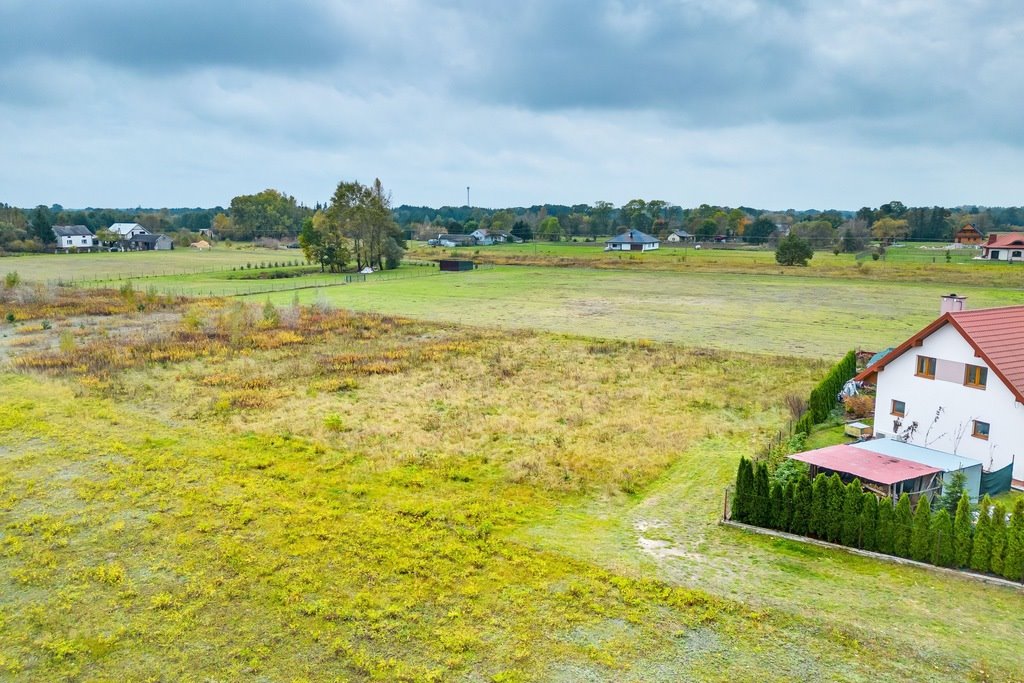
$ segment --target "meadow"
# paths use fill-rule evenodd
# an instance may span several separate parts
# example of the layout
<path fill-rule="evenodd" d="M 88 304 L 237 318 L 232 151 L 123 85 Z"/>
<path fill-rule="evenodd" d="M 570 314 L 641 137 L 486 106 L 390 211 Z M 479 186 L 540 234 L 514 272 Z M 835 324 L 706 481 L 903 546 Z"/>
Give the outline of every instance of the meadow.
<path fill-rule="evenodd" d="M 913 243 L 888 248 L 884 257 L 876 261 L 862 255 L 817 251 L 806 267 L 781 267 L 776 263 L 773 249 L 732 244 L 703 246 L 700 250 L 689 246 L 671 246 L 665 242 L 659 250 L 640 253 L 605 252 L 601 241 L 596 243 L 578 242 L 535 242 L 462 248 L 429 247 L 424 243 L 411 243 L 410 257 L 418 259 L 465 258 L 484 263 L 511 265 L 532 265 L 645 271 L 705 272 L 803 277 L 810 276 L 855 280 L 931 283 L 961 286 L 1024 287 L 1024 270 L 1008 263 L 974 260 L 982 252 L 972 249 L 941 250 L 933 244 Z M 947 252 L 952 261 L 945 262 Z"/>
<path fill-rule="evenodd" d="M 721 494 L 738 460 L 785 420 L 784 394 L 806 392 L 828 366 L 821 360 L 459 325 L 339 310 L 322 301 L 312 306 L 173 298 L 151 292 L 22 287 L 0 293 L 17 322 L 0 330 L 0 669 L 13 680 L 721 680 L 1020 680 L 1021 593 L 736 532 L 716 526 Z M 362 286 L 366 292 L 396 286 L 396 282 Z"/>

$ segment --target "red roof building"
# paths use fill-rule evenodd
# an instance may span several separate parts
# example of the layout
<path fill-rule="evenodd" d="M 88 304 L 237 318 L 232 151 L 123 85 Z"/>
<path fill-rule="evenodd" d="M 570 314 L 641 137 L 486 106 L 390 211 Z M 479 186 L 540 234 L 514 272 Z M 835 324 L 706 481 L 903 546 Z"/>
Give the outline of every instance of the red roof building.
<path fill-rule="evenodd" d="M 989 234 L 988 241 L 982 247 L 983 252 L 982 257 L 989 260 L 1012 261 L 1024 261 L 1024 233 L 1014 233 L 996 234 Z"/>

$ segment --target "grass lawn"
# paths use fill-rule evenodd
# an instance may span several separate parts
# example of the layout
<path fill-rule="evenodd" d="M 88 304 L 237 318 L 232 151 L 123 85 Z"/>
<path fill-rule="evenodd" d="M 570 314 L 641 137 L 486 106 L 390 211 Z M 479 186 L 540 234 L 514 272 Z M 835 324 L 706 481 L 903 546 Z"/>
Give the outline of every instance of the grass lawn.
<path fill-rule="evenodd" d="M 326 310 L 143 298 L 139 293 L 57 291 L 50 302 L 3 293 L 21 322 L 0 334 L 0 508 L 0 671 L 14 680 L 611 680 L 1012 680 L 1019 675 L 1020 593 L 783 542 L 717 527 L 721 496 L 740 454 L 748 453 L 784 421 L 783 393 L 808 391 L 828 366 L 823 361 L 452 325 Z M 361 288 L 381 292 L 401 281 Z"/>

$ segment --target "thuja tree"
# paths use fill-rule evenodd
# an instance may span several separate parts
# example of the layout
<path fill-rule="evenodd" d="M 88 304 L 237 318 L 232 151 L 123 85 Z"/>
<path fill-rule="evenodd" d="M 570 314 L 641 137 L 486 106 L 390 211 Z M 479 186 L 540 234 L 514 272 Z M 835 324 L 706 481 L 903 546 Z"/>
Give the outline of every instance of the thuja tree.
<path fill-rule="evenodd" d="M 929 562 L 932 547 L 931 528 L 931 509 L 930 502 L 925 496 L 921 496 L 916 507 L 913 520 L 910 549 L 910 558 L 920 562 Z"/>
<path fill-rule="evenodd" d="M 952 567 L 954 560 L 953 525 L 951 516 L 945 508 L 941 508 L 932 518 L 932 546 L 930 560 L 932 564 L 943 567 Z"/>
<path fill-rule="evenodd" d="M 731 518 L 736 521 L 745 522 L 749 520 L 750 499 L 753 487 L 753 473 L 751 461 L 744 457 L 741 457 L 738 467 L 734 494 L 732 503 Z"/>
<path fill-rule="evenodd" d="M 876 497 L 873 493 L 867 492 L 862 494 L 862 502 L 861 506 L 859 530 L 860 538 L 860 547 L 866 550 L 876 550 L 877 546 L 876 537 L 877 529 L 878 505 L 878 501 Z"/>
<path fill-rule="evenodd" d="M 1007 537 L 1006 510 L 1002 504 L 996 504 L 993 508 L 991 523 L 991 541 L 990 570 L 993 574 L 1002 575 L 1004 571 L 1005 559 L 1005 553 Z"/>
<path fill-rule="evenodd" d="M 772 528 L 785 531 L 788 525 L 785 515 L 785 508 L 783 498 L 783 487 L 777 483 L 771 485 L 769 517 L 770 515 L 770 525 Z"/>
<path fill-rule="evenodd" d="M 838 474 L 834 473 L 828 480 L 828 488 L 827 533 L 827 539 L 832 542 L 839 542 L 841 539 L 843 516 L 843 506 L 846 490 Z"/>
<path fill-rule="evenodd" d="M 769 481 L 767 466 L 763 463 L 756 463 L 754 471 L 754 482 L 751 508 L 750 523 L 758 526 L 767 527 L 771 525 L 771 515 Z"/>
<path fill-rule="evenodd" d="M 966 492 L 964 492 L 958 503 L 954 521 L 953 537 L 954 543 L 954 567 L 965 567 L 970 563 L 972 547 L 972 533 L 973 529 L 971 515 L 971 506 Z"/>
<path fill-rule="evenodd" d="M 859 479 L 855 479 L 846 486 L 842 512 L 841 543 L 847 546 L 855 547 L 859 545 L 861 520 L 860 519 L 861 506 L 863 501 L 861 483 Z"/>
<path fill-rule="evenodd" d="M 986 493 L 979 506 L 978 520 L 975 526 L 973 545 L 970 558 L 970 568 L 975 571 L 986 572 L 990 570 L 991 546 L 991 502 L 989 497 Z"/>
<path fill-rule="evenodd" d="M 884 498 L 879 502 L 878 509 L 878 516 L 876 540 L 876 550 L 882 553 L 889 554 L 893 554 L 893 507 L 890 498 Z"/>
<path fill-rule="evenodd" d="M 1007 532 L 1007 540 L 1003 572 L 1003 576 L 1009 579 L 1018 581 L 1024 579 L 1024 497 L 1016 501 Z"/>
<path fill-rule="evenodd" d="M 796 490 L 794 498 L 794 510 L 792 519 L 790 525 L 791 532 L 796 534 L 805 535 L 809 534 L 809 521 L 811 513 L 812 503 L 812 487 L 810 479 L 805 476 L 799 479 L 796 484 Z"/>
<path fill-rule="evenodd" d="M 783 502 L 784 508 L 782 514 L 782 518 L 784 522 L 784 526 L 780 527 L 783 531 L 792 531 L 796 509 L 797 482 L 790 481 L 785 487 L 783 495 Z M 805 479 L 807 477 L 800 477 Z"/>
<path fill-rule="evenodd" d="M 822 472 L 815 477 L 812 487 L 812 493 L 809 523 L 809 533 L 819 538 L 825 538 L 827 534 L 827 522 L 829 491 L 828 479 Z"/>
<path fill-rule="evenodd" d="M 909 557 L 913 520 L 909 496 L 905 491 L 900 497 L 895 508 L 893 526 L 893 542 L 892 553 L 900 557 Z"/>

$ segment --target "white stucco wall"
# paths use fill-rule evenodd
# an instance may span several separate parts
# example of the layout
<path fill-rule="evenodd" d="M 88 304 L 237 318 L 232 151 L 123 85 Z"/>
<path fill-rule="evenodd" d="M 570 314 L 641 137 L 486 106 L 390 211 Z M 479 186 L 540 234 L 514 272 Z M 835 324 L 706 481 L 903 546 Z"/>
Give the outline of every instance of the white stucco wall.
<path fill-rule="evenodd" d="M 922 346 L 910 349 L 878 373 L 875 418 L 875 432 L 893 437 L 895 417 L 890 414 L 892 400 L 898 400 L 906 402 L 906 415 L 902 419 L 901 431 L 916 420 L 919 426 L 908 442 L 951 453 L 959 454 L 981 461 L 987 470 L 999 469 L 1014 460 L 1014 478 L 1024 479 L 1024 408 L 994 372 L 989 369 L 986 389 L 964 387 L 962 371 L 956 372 L 956 366 L 947 365 L 944 373 L 941 362 L 988 366 L 951 325 L 945 325 L 925 339 Z M 918 355 L 935 357 L 939 364 L 935 380 L 915 376 Z M 972 437 L 972 420 L 980 420 L 990 424 L 989 440 Z M 936 413 L 939 408 L 943 409 L 936 420 Z"/>

